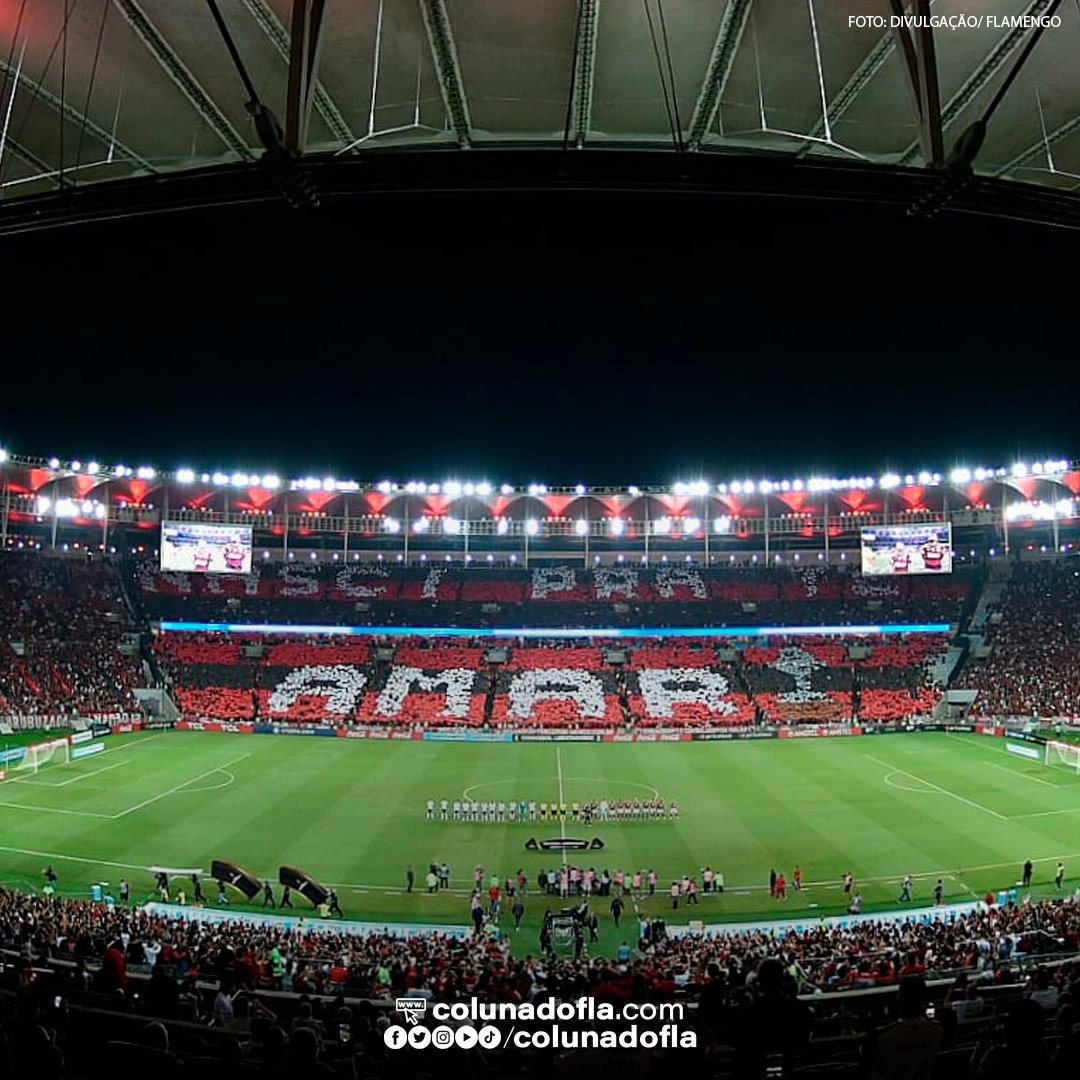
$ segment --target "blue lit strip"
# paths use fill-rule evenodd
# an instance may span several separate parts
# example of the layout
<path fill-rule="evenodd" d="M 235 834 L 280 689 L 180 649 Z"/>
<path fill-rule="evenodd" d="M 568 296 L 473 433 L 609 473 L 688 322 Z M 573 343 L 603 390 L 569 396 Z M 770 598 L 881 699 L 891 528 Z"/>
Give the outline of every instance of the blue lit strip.
<path fill-rule="evenodd" d="M 161 632 L 203 632 L 254 635 L 364 636 L 481 638 L 732 638 L 787 636 L 852 636 L 942 633 L 951 632 L 951 625 L 943 623 L 914 623 L 817 627 L 809 626 L 639 628 L 540 628 L 353 626 L 161 621 Z"/>

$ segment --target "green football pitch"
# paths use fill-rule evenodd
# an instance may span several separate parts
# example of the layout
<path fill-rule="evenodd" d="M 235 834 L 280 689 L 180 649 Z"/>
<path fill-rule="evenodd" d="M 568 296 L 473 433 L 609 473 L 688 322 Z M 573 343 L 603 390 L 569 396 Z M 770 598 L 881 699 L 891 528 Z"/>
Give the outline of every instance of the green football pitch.
<path fill-rule="evenodd" d="M 1055 863 L 1065 861 L 1068 890 L 1080 879 L 1080 775 L 1008 754 L 1003 740 L 962 734 L 898 734 L 885 737 L 670 744 L 488 744 L 395 742 L 164 732 L 106 739 L 107 751 L 69 764 L 51 762 L 34 775 L 14 773 L 0 787 L 0 884 L 37 891 L 46 865 L 56 868 L 61 894 L 87 896 L 92 883 L 128 877 L 135 900 L 153 897 L 153 865 L 209 869 L 212 859 L 228 859 L 276 881 L 278 865 L 296 865 L 337 888 L 347 917 L 382 922 L 469 924 L 468 896 L 476 863 L 505 878 L 523 868 L 532 887 L 539 871 L 559 867 L 561 855 L 525 850 L 526 840 L 559 837 L 559 823 L 469 824 L 425 820 L 427 799 L 557 800 L 561 786 L 565 801 L 659 797 L 680 804 L 679 820 L 564 824 L 567 837 L 602 838 L 604 849 L 568 855 L 572 862 L 602 870 L 656 868 L 661 884 L 657 894 L 639 902 L 640 911 L 676 922 L 700 918 L 707 923 L 842 913 L 846 903 L 839 879 L 850 869 L 868 910 L 896 909 L 901 875 L 916 874 L 915 904 L 931 904 L 935 880 L 943 878 L 946 902 L 968 900 L 1017 883 L 1024 858 L 1036 860 L 1034 896 L 1053 896 Z M 726 891 L 675 913 L 665 890 L 676 876 L 699 874 L 706 865 L 724 873 Z M 791 874 L 801 863 L 808 887 L 782 902 L 769 898 L 769 868 Z M 530 888 L 519 951 L 534 947 L 545 902 Z M 430 896 L 422 882 L 432 860 L 450 864 L 453 888 Z M 604 900 L 595 900 L 605 947 L 619 944 Z M 416 867 L 415 891 L 405 893 L 406 867 Z"/>

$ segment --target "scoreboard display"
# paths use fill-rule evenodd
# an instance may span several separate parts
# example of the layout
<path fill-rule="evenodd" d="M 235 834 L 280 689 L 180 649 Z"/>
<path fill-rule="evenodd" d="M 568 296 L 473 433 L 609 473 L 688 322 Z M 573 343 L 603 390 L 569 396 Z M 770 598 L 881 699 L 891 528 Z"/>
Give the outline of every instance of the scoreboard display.
<path fill-rule="evenodd" d="M 861 563 L 863 576 L 871 576 L 914 574 L 951 574 L 953 567 L 953 551 L 951 525 L 946 523 L 930 523 L 921 525 L 901 525 L 863 528 L 861 535 Z"/>
<path fill-rule="evenodd" d="M 225 525 L 167 521 L 162 524 L 160 551 L 162 570 L 175 571 L 247 574 L 251 572 L 253 539 L 251 526 Z"/>

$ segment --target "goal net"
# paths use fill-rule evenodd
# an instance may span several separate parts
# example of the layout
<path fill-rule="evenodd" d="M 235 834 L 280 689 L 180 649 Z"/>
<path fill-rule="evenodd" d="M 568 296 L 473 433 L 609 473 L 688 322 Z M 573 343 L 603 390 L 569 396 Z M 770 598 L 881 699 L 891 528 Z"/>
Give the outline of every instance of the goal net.
<path fill-rule="evenodd" d="M 1064 767 L 1080 774 L 1080 745 L 1050 740 L 1045 745 L 1045 765 Z"/>
<path fill-rule="evenodd" d="M 27 772 L 35 774 L 44 766 L 53 762 L 64 764 L 69 762 L 70 747 L 67 738 L 59 738 L 30 746 L 26 748 L 26 752 L 22 759 L 16 763 L 11 770 L 12 774 Z"/>

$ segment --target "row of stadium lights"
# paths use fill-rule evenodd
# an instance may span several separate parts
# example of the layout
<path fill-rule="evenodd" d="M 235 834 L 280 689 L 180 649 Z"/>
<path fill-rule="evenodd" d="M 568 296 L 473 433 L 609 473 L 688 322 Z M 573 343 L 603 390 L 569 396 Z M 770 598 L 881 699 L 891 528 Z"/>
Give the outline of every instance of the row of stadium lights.
<path fill-rule="evenodd" d="M 941 473 L 924 470 L 906 474 L 886 473 L 876 480 L 872 477 L 819 478 L 773 481 L 739 480 L 715 485 L 716 494 L 765 494 L 806 491 L 812 493 L 848 490 L 891 489 L 904 485 L 932 486 L 941 484 L 945 478 Z M 957 484 L 998 479 L 1061 475 L 1069 470 L 1069 461 L 1061 459 L 1036 462 L 1030 466 L 1019 461 L 1010 468 L 956 467 L 949 474 L 948 481 Z M 208 472 L 197 473 L 190 467 L 176 469 L 174 479 L 181 484 L 202 483 L 219 487 L 256 488 L 272 491 L 285 486 L 276 474 Z M 485 480 L 477 483 L 452 480 L 440 484 L 411 481 L 402 485 L 385 479 L 375 486 L 383 494 L 441 494 L 451 498 L 475 496 L 485 498 L 494 493 L 495 487 Z M 96 475 L 104 473 L 111 478 L 135 478 L 151 481 L 159 476 L 158 470 L 149 466 L 129 467 L 122 464 L 102 468 L 97 462 L 65 461 L 53 456 L 48 461 L 49 469 Z M 306 477 L 287 481 L 289 491 L 359 492 L 363 486 L 355 481 L 339 481 L 333 478 Z M 707 480 L 676 482 L 670 490 L 678 497 L 705 497 L 714 489 Z M 520 490 L 534 498 L 549 494 L 548 484 L 533 483 Z M 504 483 L 498 490 L 504 496 L 518 494 L 520 489 Z M 580 497 L 590 491 L 585 484 L 577 484 L 573 490 Z M 630 485 L 626 493 L 635 498 L 642 493 L 639 487 Z M 0 447 L 0 465 L 9 459 L 8 452 Z"/>
<path fill-rule="evenodd" d="M 1004 510 L 1007 521 L 1049 521 L 1073 518 L 1076 512 L 1074 499 L 1069 498 L 1050 503 L 1025 501 L 1008 504 Z M 95 499 L 78 501 L 68 498 L 53 500 L 46 496 L 38 496 L 35 501 L 35 512 L 40 517 L 50 514 L 63 519 L 82 517 L 103 520 L 107 515 L 107 506 Z M 684 518 L 664 516 L 651 521 L 653 535 L 693 535 L 699 533 L 703 523 L 698 517 L 690 516 Z M 413 523 L 412 530 L 416 535 L 426 532 L 433 521 L 441 521 L 443 535 L 459 535 L 468 530 L 468 524 L 452 516 L 440 517 L 425 514 Z M 731 532 L 733 518 L 725 515 L 713 519 L 713 533 L 724 534 Z M 396 535 L 401 529 L 400 519 L 379 514 L 373 516 L 381 520 L 385 531 Z M 609 528 L 613 537 L 625 533 L 626 523 L 621 517 L 610 517 Z M 525 521 L 525 533 L 530 536 L 539 536 L 541 529 L 541 520 L 531 517 Z M 512 520 L 502 516 L 495 519 L 498 536 L 509 535 Z M 590 533 L 590 522 L 585 519 L 575 519 L 574 532 L 583 537 Z M 846 519 L 870 516 L 871 510 L 841 511 L 837 516 Z M 808 511 L 780 514 L 780 519 L 809 520 L 812 516 Z M 321 510 L 301 513 L 301 518 L 326 519 L 329 515 Z M 273 517 L 273 511 L 257 511 L 243 510 L 242 515 Z M 541 519 L 549 523 L 568 522 L 570 518 L 554 516 Z M 991 508 L 986 502 L 966 505 L 967 510 Z M 903 510 L 904 514 L 926 513 L 923 509 L 910 507 Z M 154 504 L 133 504 L 142 509 L 154 510 Z M 118 504 L 122 509 L 130 504 L 121 499 Z M 205 507 L 199 507 L 204 512 L 211 512 Z"/>

